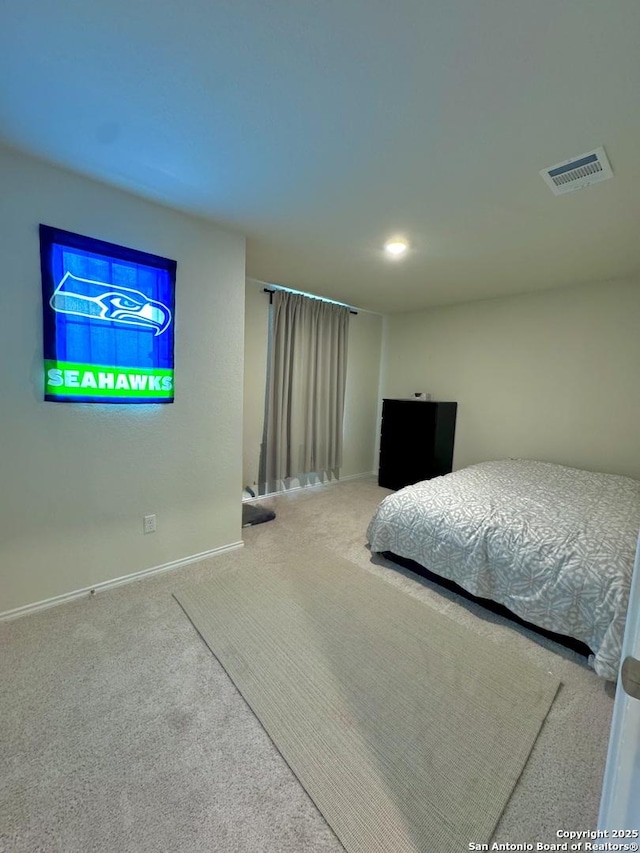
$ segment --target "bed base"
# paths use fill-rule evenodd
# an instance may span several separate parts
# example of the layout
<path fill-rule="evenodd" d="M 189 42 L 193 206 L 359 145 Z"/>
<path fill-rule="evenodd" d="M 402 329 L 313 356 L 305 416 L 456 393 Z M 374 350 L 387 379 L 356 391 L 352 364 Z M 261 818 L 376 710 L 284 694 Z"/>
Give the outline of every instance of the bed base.
<path fill-rule="evenodd" d="M 397 555 L 391 552 L 382 552 L 382 556 L 438 585 L 447 589 L 472 602 L 479 604 L 489 611 L 506 618 L 585 657 L 589 657 L 593 652 L 585 643 L 570 637 L 537 626 L 528 622 L 512 612 L 505 606 L 489 599 L 482 598 L 475 596 L 450 579 L 437 575 L 414 561 Z"/>

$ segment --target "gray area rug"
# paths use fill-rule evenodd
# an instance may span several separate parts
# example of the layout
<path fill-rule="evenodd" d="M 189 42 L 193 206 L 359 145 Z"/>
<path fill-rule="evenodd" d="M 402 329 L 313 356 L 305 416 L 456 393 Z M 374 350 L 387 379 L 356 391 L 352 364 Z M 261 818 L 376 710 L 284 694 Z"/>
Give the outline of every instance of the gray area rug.
<path fill-rule="evenodd" d="M 488 843 L 524 766 L 560 685 L 558 680 L 508 650 L 481 637 L 357 565 L 315 547 L 265 563 L 259 570 L 241 566 L 180 590 L 175 597 L 225 669 L 349 853 L 457 853 L 471 842 Z"/>

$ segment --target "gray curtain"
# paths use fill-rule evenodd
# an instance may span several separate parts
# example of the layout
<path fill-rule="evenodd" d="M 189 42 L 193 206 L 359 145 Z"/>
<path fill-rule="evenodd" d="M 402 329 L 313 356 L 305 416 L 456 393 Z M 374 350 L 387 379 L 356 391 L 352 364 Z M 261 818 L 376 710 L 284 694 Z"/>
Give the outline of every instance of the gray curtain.
<path fill-rule="evenodd" d="M 267 493 L 280 487 L 279 481 L 315 472 L 319 474 L 336 473 L 342 462 L 344 398 L 345 393 L 349 313 L 348 308 L 277 289 L 273 295 L 273 321 L 268 370 L 267 401 L 261 463 L 261 485 Z"/>

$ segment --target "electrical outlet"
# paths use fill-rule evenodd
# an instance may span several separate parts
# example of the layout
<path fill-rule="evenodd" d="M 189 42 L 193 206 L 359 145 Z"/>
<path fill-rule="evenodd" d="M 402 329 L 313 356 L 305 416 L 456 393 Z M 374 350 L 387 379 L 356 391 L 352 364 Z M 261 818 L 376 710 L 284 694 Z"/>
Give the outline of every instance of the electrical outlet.
<path fill-rule="evenodd" d="M 154 514 L 144 516 L 143 523 L 143 530 L 145 534 L 152 533 L 156 532 L 156 515 Z"/>

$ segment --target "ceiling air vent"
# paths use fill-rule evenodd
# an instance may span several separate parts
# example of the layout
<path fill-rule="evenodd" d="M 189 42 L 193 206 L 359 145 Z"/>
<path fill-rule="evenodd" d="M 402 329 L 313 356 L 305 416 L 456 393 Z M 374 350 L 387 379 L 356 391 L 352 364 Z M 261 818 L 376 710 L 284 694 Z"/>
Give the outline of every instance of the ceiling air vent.
<path fill-rule="evenodd" d="M 554 194 L 558 195 L 575 191 L 614 176 L 603 146 L 587 153 L 539 171 L 541 175 Z"/>

